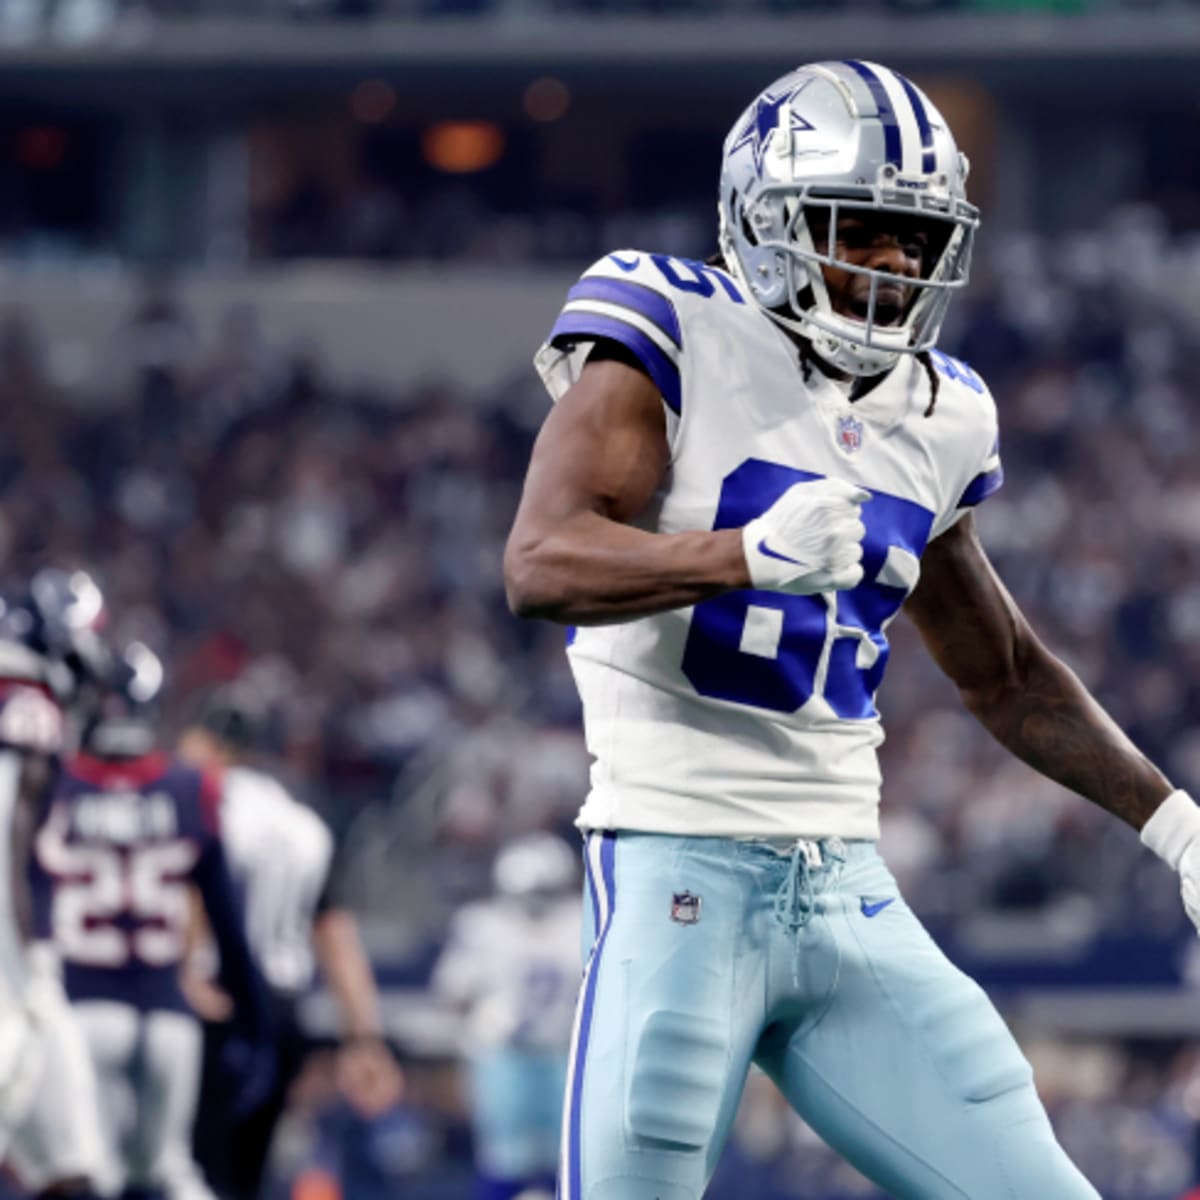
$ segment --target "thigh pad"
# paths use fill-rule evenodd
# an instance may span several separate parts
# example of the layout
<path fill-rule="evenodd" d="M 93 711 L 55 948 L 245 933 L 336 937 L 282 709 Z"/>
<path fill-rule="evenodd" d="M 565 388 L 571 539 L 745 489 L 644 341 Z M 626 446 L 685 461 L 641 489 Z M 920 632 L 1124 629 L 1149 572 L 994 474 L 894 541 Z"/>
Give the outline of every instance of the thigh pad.
<path fill-rule="evenodd" d="M 728 1026 L 703 1015 L 661 1008 L 648 1016 L 638 1032 L 628 1079 L 626 1106 L 628 1129 L 635 1141 L 644 1141 L 688 1152 L 706 1147 L 714 1131 L 728 1079 L 730 1046 Z"/>

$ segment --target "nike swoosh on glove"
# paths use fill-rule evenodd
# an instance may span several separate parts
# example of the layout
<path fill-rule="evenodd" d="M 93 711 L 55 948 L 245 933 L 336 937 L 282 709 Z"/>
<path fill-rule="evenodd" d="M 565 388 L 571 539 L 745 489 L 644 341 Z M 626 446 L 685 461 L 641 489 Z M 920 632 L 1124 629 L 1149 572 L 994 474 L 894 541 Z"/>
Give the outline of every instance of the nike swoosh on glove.
<path fill-rule="evenodd" d="M 864 528 L 860 506 L 871 498 L 869 491 L 840 480 L 823 479 L 793 484 L 766 511 L 743 527 L 743 550 L 754 588 L 800 595 L 851 589 L 861 582 Z"/>
<path fill-rule="evenodd" d="M 1181 894 L 1185 911 L 1195 927 L 1200 933 L 1200 809 L 1187 792 L 1179 789 L 1169 795 L 1145 824 L 1140 835 L 1143 843 L 1161 857 L 1180 874 Z"/>

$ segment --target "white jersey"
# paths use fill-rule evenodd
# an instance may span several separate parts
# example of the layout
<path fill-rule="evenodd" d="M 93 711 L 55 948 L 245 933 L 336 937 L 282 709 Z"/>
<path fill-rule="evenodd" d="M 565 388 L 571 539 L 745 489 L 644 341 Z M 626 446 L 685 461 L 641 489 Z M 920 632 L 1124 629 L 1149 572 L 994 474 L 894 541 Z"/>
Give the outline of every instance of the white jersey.
<path fill-rule="evenodd" d="M 434 991 L 467 1010 L 469 1049 L 507 1048 L 566 1051 L 569 1043 L 580 976 L 581 903 L 575 896 L 550 901 L 544 909 L 530 909 L 518 900 L 499 898 L 468 905 L 456 914 L 447 946 L 433 974 Z"/>
<path fill-rule="evenodd" d="M 312 929 L 318 903 L 327 881 L 333 852 L 333 837 L 325 824 L 313 811 L 293 798 L 273 777 L 252 768 L 234 767 L 224 772 L 221 817 L 222 833 L 232 873 L 244 893 L 248 943 L 263 974 L 273 989 L 294 994 L 310 985 L 314 972 Z"/>
<path fill-rule="evenodd" d="M 24 891 L 23 881 L 14 877 L 13 871 L 26 865 L 14 863 L 12 845 L 21 783 L 22 765 L 27 755 L 56 756 L 64 749 L 64 720 L 62 711 L 43 686 L 35 681 L 37 660 L 33 653 L 14 643 L 0 642 L 0 1004 L 20 997 L 25 977 L 23 939 L 15 906 L 18 891 Z"/>
<path fill-rule="evenodd" d="M 793 483 L 825 476 L 866 487 L 863 584 L 834 596 L 796 596 L 752 590 L 730 592 L 689 607 L 614 625 L 582 628 L 573 634 L 568 652 L 584 708 L 585 733 L 593 762 L 590 791 L 578 822 L 581 827 L 727 836 L 877 838 L 880 777 L 876 751 L 884 736 L 874 701 L 888 655 L 886 628 L 917 581 L 923 548 L 1001 484 L 995 405 L 981 380 L 965 365 L 933 351 L 940 386 L 935 412 L 926 418 L 931 391 L 924 366 L 907 355 L 875 389 L 851 404 L 844 387 L 800 363 L 798 347 L 725 272 L 702 264 L 634 251 L 620 251 L 593 265 L 574 288 L 535 364 L 555 400 L 577 379 L 596 337 L 618 341 L 637 357 L 664 396 L 671 456 L 668 476 L 638 526 L 662 533 L 739 527 L 762 513 Z"/>

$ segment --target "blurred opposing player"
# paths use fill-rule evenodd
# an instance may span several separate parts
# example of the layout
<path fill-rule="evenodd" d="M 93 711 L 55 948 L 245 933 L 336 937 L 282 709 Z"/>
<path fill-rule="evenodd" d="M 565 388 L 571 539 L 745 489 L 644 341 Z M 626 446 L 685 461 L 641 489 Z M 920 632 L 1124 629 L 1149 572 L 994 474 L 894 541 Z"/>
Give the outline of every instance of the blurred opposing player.
<path fill-rule="evenodd" d="M 729 1129 L 749 1063 L 757 1060 L 811 1127 L 896 1200 L 1097 1200 L 1056 1142 L 1023 1055 L 983 992 L 946 960 L 911 913 L 877 852 L 881 722 L 873 700 L 889 653 L 885 630 L 902 605 L 970 710 L 1013 754 L 1142 831 L 1143 840 L 1181 871 L 1186 908 L 1200 926 L 1200 811 L 1136 750 L 1066 667 L 1041 644 L 997 578 L 974 532 L 971 511 L 1002 484 L 995 405 L 977 374 L 933 348 L 951 295 L 965 284 L 978 212 L 965 198 L 966 165 L 943 118 L 914 84 L 884 67 L 855 60 L 803 66 L 769 86 L 738 120 L 725 142 L 719 196 L 721 263 L 711 266 L 633 250 L 608 255 L 582 276 L 536 360 L 556 403 L 538 438 L 506 556 L 506 582 L 514 611 L 578 626 L 569 650 L 595 764 L 583 813 L 595 937 L 579 1005 L 560 1182 L 562 1200 L 693 1200 L 702 1193 Z"/>
<path fill-rule="evenodd" d="M 560 838 L 536 832 L 503 846 L 494 865 L 495 898 L 465 906 L 455 917 L 446 949 L 436 967 L 432 983 L 436 991 L 465 1012 L 468 1021 L 464 1049 L 468 1054 L 479 1200 L 512 1200 L 542 1187 L 552 1194 L 570 1037 L 579 972 L 580 904 L 574 892 L 578 874 L 574 856 Z"/>
<path fill-rule="evenodd" d="M 270 990 L 277 1043 L 278 1072 L 274 1089 L 252 1113 L 233 1115 L 225 1102 L 219 1055 L 224 1036 L 219 997 L 204 998 L 207 988 L 193 980 L 192 993 L 207 1010 L 205 1075 L 194 1151 L 220 1195 L 248 1199 L 258 1194 L 274 1128 L 285 1104 L 287 1089 L 308 1052 L 309 1043 L 297 1016 L 298 1001 L 311 985 L 317 963 L 340 1008 L 343 1040 L 354 1043 L 358 1058 L 375 1053 L 390 1060 L 391 1052 L 381 1040 L 377 990 L 352 914 L 335 903 L 331 887 L 334 844 L 330 831 L 312 809 L 295 800 L 277 780 L 252 764 L 263 733 L 263 722 L 252 698 L 231 689 L 212 698 L 199 723 L 186 731 L 180 743 L 181 756 L 217 774 L 220 781 L 222 829 L 233 875 L 244 898 L 251 949 Z"/>
<path fill-rule="evenodd" d="M 225 1102 L 233 1107 L 267 1091 L 271 1067 L 265 995 L 257 980 L 218 830 L 218 795 L 214 781 L 158 750 L 150 710 L 162 682 L 162 666 L 148 648 L 134 644 L 120 660 L 109 660 L 94 682 L 96 703 L 85 719 L 80 752 L 67 758 L 56 782 L 48 815 L 36 838 L 37 863 L 47 883 L 49 923 L 64 966 L 64 983 L 99 1077 L 110 1153 L 119 1163 L 122 1189 L 128 1194 L 198 1200 L 212 1196 L 192 1162 L 190 1144 L 200 1079 L 202 1030 L 184 998 L 179 979 L 189 929 L 189 888 L 196 887 L 219 945 L 225 984 L 235 998 L 245 1093 L 229 1092 Z"/>
<path fill-rule="evenodd" d="M 65 662 L 75 654 L 75 628 L 89 622 L 97 593 L 84 575 L 63 589 L 42 575 L 26 597 L 0 601 L 0 871 L 0 1154 L 30 1192 L 86 1196 L 110 1186 L 112 1175 L 101 1131 L 97 1089 L 87 1050 L 62 990 L 60 966 L 52 944 L 36 939 L 29 875 L 34 837 L 67 735 L 62 704 L 73 688 L 74 674 Z"/>

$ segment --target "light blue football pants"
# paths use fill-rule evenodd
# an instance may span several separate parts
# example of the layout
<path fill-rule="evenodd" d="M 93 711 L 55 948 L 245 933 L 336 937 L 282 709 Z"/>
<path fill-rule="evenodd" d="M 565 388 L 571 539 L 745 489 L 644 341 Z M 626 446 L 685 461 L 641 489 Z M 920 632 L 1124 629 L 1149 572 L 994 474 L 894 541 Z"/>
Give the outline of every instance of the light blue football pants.
<path fill-rule="evenodd" d="M 470 1071 L 476 1159 L 480 1172 L 493 1179 L 514 1180 L 548 1177 L 554 1169 L 556 1143 L 561 1121 L 566 1059 L 562 1051 L 540 1051 L 500 1047 L 477 1051 L 471 1058 Z"/>
<path fill-rule="evenodd" d="M 872 842 L 802 843 L 790 854 L 761 843 L 621 832 L 589 834 L 586 849 L 586 968 L 578 1007 L 567 1086 L 559 1181 L 560 1200 L 698 1200 L 711 1176 L 731 1125 L 751 1061 L 764 1068 L 807 1124 L 895 1200 L 1100 1200 L 1059 1146 L 1033 1086 L 1031 1069 L 985 993 L 946 959 L 905 903 Z"/>

